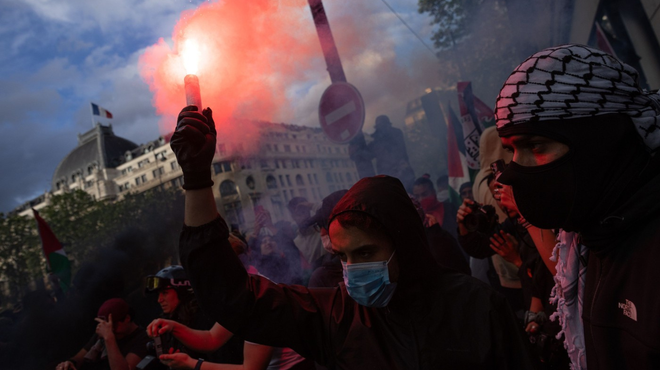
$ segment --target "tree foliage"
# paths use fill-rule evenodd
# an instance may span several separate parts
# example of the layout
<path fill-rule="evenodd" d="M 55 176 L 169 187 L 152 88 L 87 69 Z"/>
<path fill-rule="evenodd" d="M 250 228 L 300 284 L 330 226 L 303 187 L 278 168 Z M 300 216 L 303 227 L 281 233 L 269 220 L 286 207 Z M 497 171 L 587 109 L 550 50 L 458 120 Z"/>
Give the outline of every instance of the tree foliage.
<path fill-rule="evenodd" d="M 428 13 L 433 19 L 431 24 L 436 26 L 437 30 L 433 34 L 432 39 L 436 48 L 441 49 L 449 48 L 455 46 L 458 40 L 470 33 L 470 29 L 476 17 L 475 14 L 484 2 L 484 0 L 418 0 L 418 9 L 419 13 Z"/>
<path fill-rule="evenodd" d="M 79 190 L 52 196 L 47 206 L 40 210 L 40 214 L 47 222 L 62 245 L 72 263 L 74 275 L 83 264 L 103 263 L 104 249 L 119 251 L 136 264 L 131 264 L 131 272 L 141 273 L 140 265 L 161 266 L 166 260 L 176 262 L 176 253 L 183 212 L 183 198 L 180 192 L 174 189 L 155 189 L 140 194 L 134 193 L 127 194 L 121 201 L 96 201 L 86 192 Z M 4 282 L 4 299 L 15 303 L 34 281 L 45 278 L 46 264 L 34 218 L 15 215 L 6 216 L 0 213 L 0 281 Z"/>

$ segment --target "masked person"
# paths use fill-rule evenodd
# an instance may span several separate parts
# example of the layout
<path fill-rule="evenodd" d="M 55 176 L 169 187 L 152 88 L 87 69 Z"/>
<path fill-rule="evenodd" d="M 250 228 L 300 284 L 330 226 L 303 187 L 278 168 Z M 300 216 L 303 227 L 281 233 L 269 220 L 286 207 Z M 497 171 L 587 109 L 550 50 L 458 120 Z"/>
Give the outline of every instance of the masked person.
<path fill-rule="evenodd" d="M 521 213 L 528 222 L 541 228 L 560 228 L 564 230 L 559 236 L 556 285 L 559 317 L 564 327 L 567 349 L 576 368 L 603 369 L 647 369 L 660 367 L 660 298 L 656 284 L 660 277 L 656 263 L 660 258 L 660 174 L 657 150 L 660 145 L 660 95 L 642 90 L 638 83 L 638 72 L 611 55 L 596 49 L 580 45 L 564 45 L 545 49 L 531 56 L 513 71 L 501 90 L 496 103 L 497 128 L 503 145 L 513 151 L 513 161 L 498 179 L 512 186 L 514 198 Z"/>
<path fill-rule="evenodd" d="M 440 202 L 437 197 L 436 191 L 431 180 L 429 175 L 425 175 L 415 180 L 413 187 L 413 194 L 420 203 L 426 214 L 431 214 L 442 228 L 451 234 L 455 238 L 457 238 L 457 225 L 455 220 L 456 210 L 455 206 L 448 200 Z"/>
<path fill-rule="evenodd" d="M 131 310 L 127 302 L 120 298 L 113 298 L 104 302 L 98 310 L 96 321 L 97 325 L 95 334 L 83 348 L 72 358 L 57 365 L 56 370 L 66 370 L 77 369 L 81 370 L 94 369 L 105 369 L 114 370 L 135 369 L 140 362 L 147 354 L 147 344 L 149 340 L 144 329 L 133 322 Z"/>
<path fill-rule="evenodd" d="M 301 355 L 330 368 L 424 369 L 453 368 L 490 369 L 529 368 L 520 331 L 510 308 L 503 297 L 485 285 L 465 275 L 447 272 L 438 267 L 429 252 L 422 222 L 400 181 L 392 177 L 382 176 L 362 179 L 348 191 L 334 208 L 329 221 L 329 235 L 334 253 L 340 254 L 344 271 L 344 284 L 337 287 L 316 289 L 274 283 L 265 278 L 247 274 L 227 242 L 228 229 L 223 219 L 219 216 L 213 196 L 210 167 L 215 147 L 215 128 L 209 108 L 200 114 L 195 107 L 185 107 L 180 115 L 177 129 L 172 139 L 172 147 L 183 170 L 186 202 L 185 225 L 180 238 L 180 257 L 203 309 L 231 332 L 240 332 L 246 340 L 263 344 L 291 348 Z"/>

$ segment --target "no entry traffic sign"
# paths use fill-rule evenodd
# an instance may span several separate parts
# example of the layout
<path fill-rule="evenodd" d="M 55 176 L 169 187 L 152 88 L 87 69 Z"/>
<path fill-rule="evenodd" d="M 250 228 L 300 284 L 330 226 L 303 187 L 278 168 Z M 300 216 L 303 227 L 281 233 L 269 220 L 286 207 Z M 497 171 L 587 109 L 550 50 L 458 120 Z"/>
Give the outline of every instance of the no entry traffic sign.
<path fill-rule="evenodd" d="M 321 127 L 331 141 L 337 143 L 347 143 L 357 135 L 361 131 L 365 117 L 365 110 L 363 100 L 358 90 L 352 84 L 345 82 L 335 82 L 324 91 L 319 104 L 319 119 Z"/>

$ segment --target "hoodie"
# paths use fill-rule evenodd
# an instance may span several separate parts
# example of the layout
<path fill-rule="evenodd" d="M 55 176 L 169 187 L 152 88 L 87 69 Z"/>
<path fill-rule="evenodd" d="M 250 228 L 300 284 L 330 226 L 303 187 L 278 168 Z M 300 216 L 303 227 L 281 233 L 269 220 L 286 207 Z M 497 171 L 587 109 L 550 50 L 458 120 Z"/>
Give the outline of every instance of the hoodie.
<path fill-rule="evenodd" d="M 428 249 L 423 225 L 401 182 L 393 177 L 378 176 L 363 179 L 354 185 L 335 207 L 331 219 L 343 212 L 364 212 L 385 225 L 393 240 L 400 269 L 400 274 L 395 294 L 387 307 L 379 308 L 360 306 L 349 296 L 343 283 L 334 288 L 308 288 L 300 286 L 276 284 L 263 277 L 247 274 L 227 243 L 227 226 L 220 216 L 208 224 L 197 227 L 184 227 L 180 241 L 180 257 L 203 310 L 227 329 L 249 341 L 272 346 L 291 348 L 303 356 L 332 369 L 526 369 L 530 368 L 521 331 L 505 298 L 486 285 L 468 276 L 443 270 L 435 262 Z"/>

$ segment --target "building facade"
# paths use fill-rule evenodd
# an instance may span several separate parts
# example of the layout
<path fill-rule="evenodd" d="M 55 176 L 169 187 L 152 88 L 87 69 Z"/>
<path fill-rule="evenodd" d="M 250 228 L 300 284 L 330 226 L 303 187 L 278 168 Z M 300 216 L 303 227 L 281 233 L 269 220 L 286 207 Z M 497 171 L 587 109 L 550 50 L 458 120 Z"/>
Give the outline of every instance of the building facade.
<path fill-rule="evenodd" d="M 293 197 L 303 197 L 314 203 L 320 203 L 325 196 L 337 190 L 350 188 L 359 178 L 353 162 L 349 158 L 347 145 L 335 144 L 329 141 L 320 129 L 293 125 L 258 122 L 250 122 L 257 127 L 259 135 L 258 143 L 249 143 L 254 149 L 248 153 L 241 149 L 248 143 L 234 145 L 218 142 L 212 166 L 213 190 L 219 211 L 228 222 L 247 230 L 253 226 L 255 206 L 262 206 L 271 213 L 273 221 L 290 220 L 286 205 Z M 182 172 L 167 139 L 163 137 L 141 145 L 137 145 L 113 134 L 112 126 L 97 125 L 93 129 L 79 136 L 78 146 L 62 160 L 53 177 L 53 188 L 50 192 L 20 206 L 13 211 L 22 215 L 31 215 L 30 207 L 37 209 L 47 206 L 49 198 L 53 195 L 78 189 L 84 190 L 98 200 L 119 200 L 130 192 L 142 192 L 157 188 L 181 187 L 183 181 Z"/>

